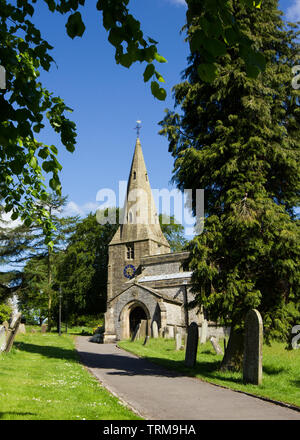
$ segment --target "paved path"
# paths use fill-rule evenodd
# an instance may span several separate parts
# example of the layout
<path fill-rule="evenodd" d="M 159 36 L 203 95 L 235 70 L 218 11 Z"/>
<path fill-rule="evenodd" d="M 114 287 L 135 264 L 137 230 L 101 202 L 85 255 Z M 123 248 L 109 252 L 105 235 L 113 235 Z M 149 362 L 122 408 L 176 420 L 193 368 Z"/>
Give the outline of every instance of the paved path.
<path fill-rule="evenodd" d="M 88 341 L 89 337 L 79 337 L 76 341 L 76 346 L 83 364 L 102 382 L 105 387 L 125 401 L 143 417 L 149 420 L 229 420 L 243 419 L 252 420 L 266 419 L 277 420 L 300 420 L 300 412 L 240 393 L 212 385 L 195 378 L 186 377 L 166 370 L 134 355 L 120 349 L 114 344 L 97 344 Z"/>

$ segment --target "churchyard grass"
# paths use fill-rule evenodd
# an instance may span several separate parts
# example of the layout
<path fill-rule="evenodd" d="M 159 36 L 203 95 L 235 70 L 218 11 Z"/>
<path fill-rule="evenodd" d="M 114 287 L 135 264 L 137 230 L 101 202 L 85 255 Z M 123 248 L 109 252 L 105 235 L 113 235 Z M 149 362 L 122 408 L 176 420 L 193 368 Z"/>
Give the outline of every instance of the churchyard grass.
<path fill-rule="evenodd" d="M 74 348 L 74 336 L 62 334 L 61 336 L 53 333 L 40 334 L 39 330 L 36 334 L 17 335 L 11 353 L 0 353 L 0 419 L 6 420 L 132 420 L 140 419 L 106 390 L 78 361 L 78 355 Z"/>
<path fill-rule="evenodd" d="M 198 345 L 197 362 L 195 368 L 189 368 L 184 365 L 185 354 L 185 350 L 175 351 L 175 339 L 151 338 L 145 347 L 142 340 L 138 340 L 134 342 L 129 341 L 121 341 L 117 344 L 122 348 L 163 366 L 169 369 L 174 369 L 186 375 L 196 377 L 203 380 L 232 389 L 283 402 L 300 407 L 300 350 L 285 350 L 285 343 L 273 342 L 271 346 L 263 345 L 263 377 L 262 384 L 258 386 L 249 384 L 244 384 L 242 380 L 242 372 L 222 372 L 218 370 L 223 355 L 217 355 L 214 350 L 210 342 Z M 220 345 L 223 349 L 223 341 L 219 340 Z"/>

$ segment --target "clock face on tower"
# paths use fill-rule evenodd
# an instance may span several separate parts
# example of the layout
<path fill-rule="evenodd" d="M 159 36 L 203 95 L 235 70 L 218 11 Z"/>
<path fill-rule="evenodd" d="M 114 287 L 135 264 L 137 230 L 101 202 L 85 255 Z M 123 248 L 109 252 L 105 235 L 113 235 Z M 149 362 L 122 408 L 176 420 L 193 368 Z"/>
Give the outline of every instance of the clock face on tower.
<path fill-rule="evenodd" d="M 126 265 L 123 272 L 125 277 L 129 279 L 132 279 L 134 276 L 136 269 L 133 265 L 129 264 L 130 265 Z"/>

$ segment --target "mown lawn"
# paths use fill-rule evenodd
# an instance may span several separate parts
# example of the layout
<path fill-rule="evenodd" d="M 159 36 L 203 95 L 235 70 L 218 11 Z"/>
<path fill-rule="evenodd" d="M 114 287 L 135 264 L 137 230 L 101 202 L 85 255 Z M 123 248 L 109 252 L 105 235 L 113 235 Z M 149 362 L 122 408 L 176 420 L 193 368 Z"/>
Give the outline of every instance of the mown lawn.
<path fill-rule="evenodd" d="M 11 352 L 7 354 L 0 353 L 0 419 L 5 420 L 122 420 L 141 419 L 123 405 L 117 398 L 113 396 L 79 363 L 77 353 L 74 348 L 74 336 L 64 334 L 60 337 L 56 334 L 43 334 L 39 332 L 34 334 L 18 335 Z"/>
<path fill-rule="evenodd" d="M 143 341 L 141 340 L 135 342 L 127 341 L 122 341 L 118 343 L 120 347 L 133 353 L 141 357 L 144 357 L 169 369 L 174 369 L 184 374 L 202 379 L 209 382 L 271 399 L 291 404 L 300 407 L 300 350 L 293 350 L 289 351 L 284 349 L 285 343 L 274 342 L 271 346 L 263 345 L 263 382 L 261 386 L 257 386 L 242 383 L 242 373 L 232 372 L 222 372 L 218 370 L 220 363 L 222 359 L 222 355 L 216 355 L 210 342 L 201 345 L 199 344 L 197 356 L 197 363 L 194 369 L 185 367 L 184 363 L 185 351 L 175 351 L 175 341 L 172 339 L 159 339 L 150 339 L 146 346 L 143 346 Z M 221 340 L 220 342 L 221 347 L 223 347 Z"/>

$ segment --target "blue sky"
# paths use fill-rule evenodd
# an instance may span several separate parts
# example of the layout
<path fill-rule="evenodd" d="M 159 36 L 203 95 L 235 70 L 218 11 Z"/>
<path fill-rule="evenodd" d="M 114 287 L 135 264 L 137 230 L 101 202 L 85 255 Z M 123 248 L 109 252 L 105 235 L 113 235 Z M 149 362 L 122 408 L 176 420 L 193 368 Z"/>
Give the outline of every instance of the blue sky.
<path fill-rule="evenodd" d="M 59 159 L 63 167 L 61 175 L 63 194 L 69 196 L 68 213 L 85 215 L 97 208 L 96 195 L 100 189 L 111 188 L 117 192 L 119 180 L 127 180 L 135 144 L 136 134 L 134 130 L 137 118 L 142 121 L 141 142 L 152 188 L 172 188 L 170 181 L 172 176 L 173 160 L 168 150 L 167 139 L 158 135 L 159 128 L 158 123 L 164 116 L 164 108 L 173 108 L 171 88 L 180 81 L 180 74 L 186 66 L 186 59 L 188 55 L 188 46 L 184 41 L 184 34 L 180 34 L 180 29 L 184 25 L 186 8 L 184 0 L 130 0 L 130 11 L 141 23 L 145 35 L 150 36 L 159 42 L 159 51 L 169 62 L 165 64 L 157 64 L 158 69 L 166 80 L 167 99 L 164 103 L 154 99 L 149 90 L 149 83 L 145 84 L 142 77 L 145 66 L 140 64 L 127 69 L 114 63 L 114 49 L 107 40 L 107 34 L 102 25 L 102 17 L 95 7 L 95 1 L 88 0 L 82 11 L 83 18 L 87 28 L 83 37 L 72 40 L 66 35 L 65 27 L 66 17 L 50 13 L 43 2 L 39 2 L 33 19 L 42 32 L 42 36 L 54 47 L 52 55 L 58 66 L 53 65 L 49 73 L 42 73 L 41 81 L 49 90 L 62 97 L 68 106 L 75 109 L 70 118 L 76 122 L 78 134 L 76 149 L 74 153 L 65 152 L 53 130 L 45 129 L 39 136 L 39 140 L 59 147 Z M 282 10 L 288 14 L 290 20 L 300 20 L 300 0 L 281 0 L 280 5 Z"/>

